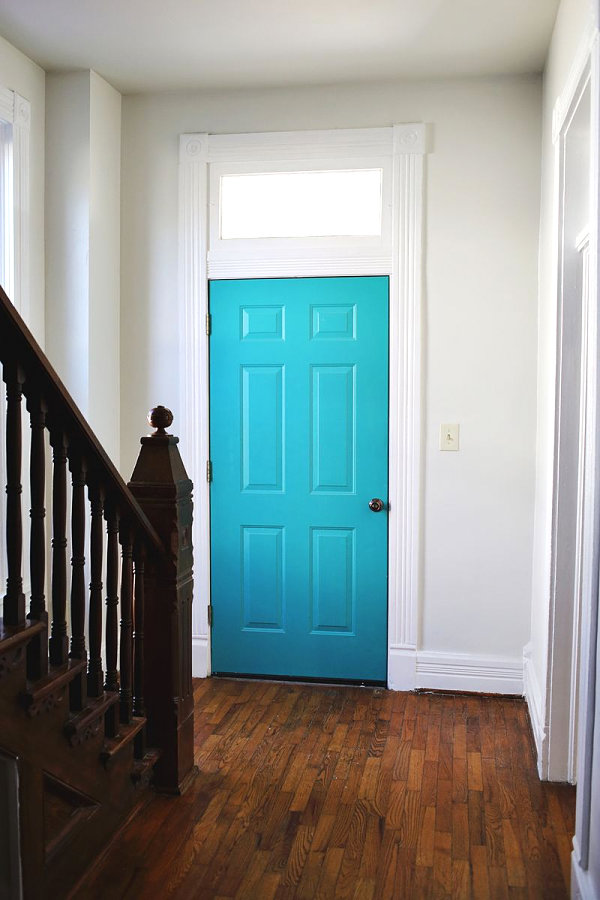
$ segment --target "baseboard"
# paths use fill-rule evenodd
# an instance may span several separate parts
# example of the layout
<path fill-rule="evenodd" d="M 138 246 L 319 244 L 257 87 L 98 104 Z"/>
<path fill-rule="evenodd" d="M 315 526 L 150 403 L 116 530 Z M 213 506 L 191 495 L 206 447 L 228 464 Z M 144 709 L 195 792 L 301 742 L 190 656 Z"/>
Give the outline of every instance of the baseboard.
<path fill-rule="evenodd" d="M 416 662 L 416 687 L 443 690 L 456 690 L 480 693 L 491 693 L 523 695 L 523 668 L 521 660 L 510 657 L 478 656 L 473 654 L 454 653 L 431 651 L 418 651 Z"/>
<path fill-rule="evenodd" d="M 208 671 L 208 636 L 192 636 L 192 677 L 207 677 Z"/>
<path fill-rule="evenodd" d="M 479 693 L 513 694 L 521 696 L 523 692 L 523 665 L 518 659 L 442 652 L 420 651 L 407 647 L 390 647 L 388 657 L 388 689 L 399 691 L 411 691 L 417 688 L 464 691 Z M 192 639 L 192 672 L 194 677 L 206 677 L 208 673 L 208 637 L 195 635 Z"/>
<path fill-rule="evenodd" d="M 523 661 L 524 683 L 524 691 L 529 713 L 537 755 L 538 772 L 541 779 L 546 780 L 548 776 L 548 729 L 544 720 L 542 695 L 534 665 L 530 656 L 530 644 L 524 648 Z"/>
<path fill-rule="evenodd" d="M 598 900 L 598 886 L 593 884 L 589 869 L 585 870 L 581 869 L 577 861 L 575 851 L 571 854 L 571 896 L 572 900 Z"/>
<path fill-rule="evenodd" d="M 415 648 L 401 647 L 390 647 L 388 653 L 388 687 L 390 690 L 403 691 L 413 691 L 417 685 L 416 682 L 416 665 L 417 653 Z"/>

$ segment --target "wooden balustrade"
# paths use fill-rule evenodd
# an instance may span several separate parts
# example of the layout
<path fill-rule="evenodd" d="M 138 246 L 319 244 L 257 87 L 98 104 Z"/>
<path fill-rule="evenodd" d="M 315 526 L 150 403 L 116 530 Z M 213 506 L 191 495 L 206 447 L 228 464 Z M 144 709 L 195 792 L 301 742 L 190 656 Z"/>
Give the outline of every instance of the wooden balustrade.
<path fill-rule="evenodd" d="M 30 717 L 40 716 L 67 696 L 65 734 L 72 746 L 97 736 L 99 715 L 103 721 L 100 737 L 106 742 L 99 758 L 108 767 L 131 735 L 136 759 L 145 760 L 148 746 L 157 747 L 156 785 L 164 790 L 180 794 L 193 774 L 193 701 L 191 679 L 191 604 L 192 600 L 191 487 L 177 449 L 177 438 L 165 433 L 173 415 L 160 406 L 149 417 L 156 434 L 144 438 L 131 485 L 125 484 L 36 343 L 0 287 L 0 360 L 6 385 L 6 583 L 0 637 L 7 647 L 17 646 L 20 632 L 26 633 L 26 689 L 20 696 Z M 24 526 L 22 496 L 23 475 L 28 480 L 30 508 L 28 588 L 31 596 L 27 617 L 23 567 Z M 29 414 L 31 441 L 29 459 L 23 460 L 22 419 L 24 406 Z M 46 464 L 51 463 L 49 510 L 46 514 Z M 71 752 L 59 778 L 70 780 L 68 767 L 77 764 Z M 46 560 L 47 523 L 50 529 L 50 560 Z M 141 781 L 140 770 L 136 770 L 133 783 Z M 46 441 L 51 447 L 51 460 L 47 460 Z"/>

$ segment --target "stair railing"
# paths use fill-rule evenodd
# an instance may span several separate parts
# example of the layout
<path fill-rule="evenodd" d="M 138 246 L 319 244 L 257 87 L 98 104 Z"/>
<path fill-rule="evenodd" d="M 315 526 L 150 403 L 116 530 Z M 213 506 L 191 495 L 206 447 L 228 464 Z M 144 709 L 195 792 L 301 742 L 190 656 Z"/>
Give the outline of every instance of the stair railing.
<path fill-rule="evenodd" d="M 27 690 L 21 700 L 32 717 L 51 706 L 59 685 L 68 685 L 69 706 L 74 718 L 70 739 L 77 744 L 102 714 L 109 749 L 123 727 L 136 730 L 136 722 L 143 722 L 136 737 L 136 756 L 143 757 L 147 741 L 161 752 L 154 771 L 157 788 L 180 793 L 193 775 L 193 706 L 191 664 L 192 549 L 191 544 L 192 488 L 177 449 L 177 438 L 166 433 L 173 415 L 159 406 L 149 416 L 156 434 L 144 438 L 132 481 L 127 486 L 4 291 L 0 287 L 0 360 L 6 385 L 6 551 L 7 579 L 0 638 L 10 647 L 27 631 Z M 29 480 L 31 507 L 29 553 L 31 595 L 27 606 L 23 588 L 23 535 L 22 484 L 24 471 Z M 46 514 L 46 432 L 51 450 L 51 553 L 47 561 Z M 31 431 L 30 459 L 23 461 L 22 421 L 24 404 L 29 415 Z M 86 551 L 89 556 L 90 588 L 86 586 Z M 67 557 L 68 531 L 71 551 L 70 576 Z M 89 531 L 86 536 L 86 502 L 89 506 Z M 67 478 L 71 480 L 70 509 Z"/>

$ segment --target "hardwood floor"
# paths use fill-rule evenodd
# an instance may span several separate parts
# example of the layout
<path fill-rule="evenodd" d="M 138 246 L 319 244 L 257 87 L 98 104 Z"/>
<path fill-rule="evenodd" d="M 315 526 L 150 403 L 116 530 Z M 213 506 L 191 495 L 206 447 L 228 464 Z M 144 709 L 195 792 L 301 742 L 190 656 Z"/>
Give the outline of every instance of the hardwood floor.
<path fill-rule="evenodd" d="M 210 679 L 196 681 L 196 755 L 200 774 L 183 798 L 154 797 L 145 810 L 122 833 L 118 842 L 75 896 L 92 900 L 175 898 L 182 900 L 313 898 L 567 898 L 574 824 L 575 788 L 541 783 L 537 776 L 525 703 L 520 700 L 461 695 L 409 694 L 375 689 Z"/>

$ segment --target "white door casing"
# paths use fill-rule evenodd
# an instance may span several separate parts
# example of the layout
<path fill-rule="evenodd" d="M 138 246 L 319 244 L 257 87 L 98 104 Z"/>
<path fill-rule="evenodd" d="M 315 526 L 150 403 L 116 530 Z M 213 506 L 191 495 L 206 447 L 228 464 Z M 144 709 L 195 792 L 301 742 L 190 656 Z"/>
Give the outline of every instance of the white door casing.
<path fill-rule="evenodd" d="M 208 343 L 206 332 L 209 278 L 224 278 L 347 275 L 390 275 L 389 543 L 388 686 L 406 691 L 416 687 L 419 594 L 421 447 L 421 314 L 423 258 L 423 173 L 427 130 L 422 123 L 383 128 L 239 135 L 184 134 L 180 139 L 180 254 L 181 414 L 179 418 L 184 458 L 195 487 L 194 547 L 196 564 L 193 630 L 193 671 L 198 677 L 210 673 L 207 610 L 210 598 L 210 568 L 209 493 L 205 467 L 209 458 Z M 380 167 L 384 170 L 383 209 L 389 220 L 379 240 L 302 239 L 259 248 L 250 241 L 232 251 L 219 240 L 214 226 L 219 174 L 228 171 L 266 171 L 290 166 L 292 160 L 297 171 L 318 166 L 324 169 Z"/>

